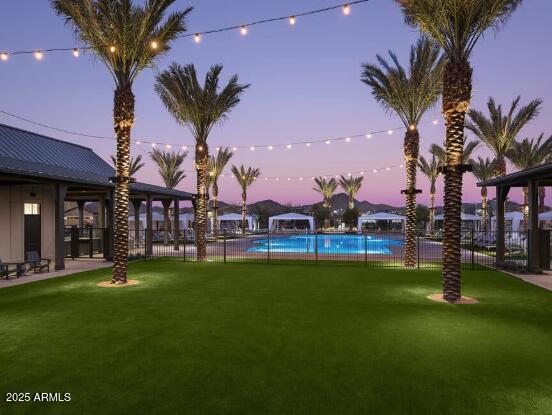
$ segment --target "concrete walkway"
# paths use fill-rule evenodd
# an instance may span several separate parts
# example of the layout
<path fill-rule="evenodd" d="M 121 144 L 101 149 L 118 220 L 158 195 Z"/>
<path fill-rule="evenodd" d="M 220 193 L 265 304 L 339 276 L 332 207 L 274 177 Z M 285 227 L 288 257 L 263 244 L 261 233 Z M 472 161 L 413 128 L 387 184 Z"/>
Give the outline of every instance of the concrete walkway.
<path fill-rule="evenodd" d="M 80 259 L 78 260 L 66 260 L 65 264 L 66 268 L 65 270 L 55 271 L 33 274 L 28 274 L 19 278 L 11 277 L 8 279 L 0 279 L 0 288 L 8 287 L 54 278 L 75 274 L 80 272 L 111 267 L 113 263 L 97 259 Z"/>
<path fill-rule="evenodd" d="M 545 271 L 541 274 L 521 274 L 510 272 L 506 272 L 506 273 L 529 283 L 551 291 L 552 291 L 552 271 Z"/>

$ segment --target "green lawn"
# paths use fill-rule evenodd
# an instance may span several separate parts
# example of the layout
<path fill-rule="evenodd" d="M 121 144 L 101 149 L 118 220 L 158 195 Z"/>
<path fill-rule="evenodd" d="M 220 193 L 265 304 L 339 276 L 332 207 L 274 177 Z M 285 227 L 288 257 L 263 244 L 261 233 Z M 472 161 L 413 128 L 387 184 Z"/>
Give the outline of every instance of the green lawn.
<path fill-rule="evenodd" d="M 1 414 L 297 414 L 552 414 L 552 293 L 500 273 L 488 271 L 464 271 L 464 294 L 479 298 L 481 304 L 466 306 L 433 303 L 424 297 L 440 290 L 439 270 L 412 271 L 350 267 L 291 265 L 186 264 L 170 262 L 132 263 L 129 275 L 142 281 L 141 285 L 117 289 L 96 287 L 95 283 L 108 279 L 108 269 L 0 290 L 0 364 Z M 70 403 L 3 403 L 6 392 L 71 392 Z"/>

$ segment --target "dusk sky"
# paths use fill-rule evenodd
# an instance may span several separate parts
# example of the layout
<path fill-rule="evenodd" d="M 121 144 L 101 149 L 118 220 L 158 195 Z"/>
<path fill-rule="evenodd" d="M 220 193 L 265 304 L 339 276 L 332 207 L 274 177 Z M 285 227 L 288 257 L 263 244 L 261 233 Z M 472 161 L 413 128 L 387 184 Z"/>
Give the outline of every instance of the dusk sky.
<path fill-rule="evenodd" d="M 251 86 L 226 122 L 214 129 L 210 141 L 212 152 L 216 146 L 274 144 L 345 136 L 399 127 L 399 120 L 386 112 L 373 100 L 369 88 L 360 82 L 361 62 L 375 62 L 375 55 L 392 49 L 404 63 L 411 44 L 416 41 L 419 33 L 404 24 L 401 12 L 393 0 L 375 0 L 352 7 L 348 17 L 339 10 L 299 19 L 293 28 L 285 21 L 251 27 L 245 38 L 237 31 L 204 36 L 201 43 L 195 44 L 191 38 L 176 40 L 170 53 L 158 62 L 158 69 L 163 70 L 173 61 L 183 64 L 194 63 L 202 76 L 211 64 L 222 63 L 224 80 L 234 73 Z M 1 109 L 49 125 L 96 135 L 112 135 L 113 81 L 103 64 L 86 55 L 76 59 L 68 52 L 47 53 L 40 62 L 29 56 L 13 56 L 6 62 L 0 62 Z M 278 182 L 260 180 L 252 186 L 248 196 L 251 202 L 270 198 L 283 203 L 302 204 L 321 200 L 313 189 L 312 176 L 364 170 L 368 173 L 357 199 L 402 206 L 404 202 L 399 190 L 405 187 L 404 169 L 386 171 L 385 166 L 402 164 L 402 132 L 396 131 L 393 135 L 379 134 L 370 139 L 360 138 L 347 143 L 276 149 L 238 150 L 231 162 L 259 167 L 264 175 L 285 177 Z M 489 95 L 507 107 L 517 95 L 522 95 L 522 105 L 539 96 L 544 102 L 541 116 L 523 131 L 519 138 L 552 134 L 552 48 L 549 43 L 552 38 L 552 0 L 526 0 L 496 37 L 491 31 L 478 45 L 472 58 L 474 85 L 472 108 L 484 109 Z M 0 51 L 45 49 L 51 47 L 72 47 L 76 45 L 72 32 L 52 10 L 46 0 L 3 1 L 0 31 Z M 173 9 L 195 8 L 187 20 L 189 32 L 202 31 L 339 4 L 341 0 L 232 0 L 178 1 Z M 155 72 L 148 68 L 138 79 L 134 87 L 136 98 L 136 120 L 132 138 L 193 145 L 192 135 L 169 115 L 153 89 Z M 0 122 L 91 147 L 107 160 L 114 151 L 114 141 L 82 138 L 54 132 L 0 115 Z M 444 131 L 439 105 L 426 116 L 421 128 L 421 154 L 426 155 L 430 143 L 443 143 Z M 220 181 L 221 200 L 237 203 L 241 192 L 234 179 L 227 177 Z M 148 159 L 147 166 L 136 175 L 140 181 L 162 184 L 153 162 Z M 464 201 L 479 202 L 479 193 L 470 174 L 465 175 Z M 178 188 L 193 192 L 195 183 L 192 158 L 190 154 L 185 161 L 187 177 Z M 423 193 L 418 199 L 424 204 L 429 201 L 427 180 L 420 173 L 418 181 Z M 286 181 L 286 176 L 305 176 L 305 181 Z M 442 186 L 439 182 L 438 205 L 442 203 Z M 488 155 L 482 145 L 477 154 Z M 142 151 L 133 144 L 133 155 Z M 519 201 L 517 189 L 510 196 Z M 379 173 L 370 173 L 375 168 L 384 168 Z M 433 119 L 439 119 L 438 127 L 431 124 Z"/>

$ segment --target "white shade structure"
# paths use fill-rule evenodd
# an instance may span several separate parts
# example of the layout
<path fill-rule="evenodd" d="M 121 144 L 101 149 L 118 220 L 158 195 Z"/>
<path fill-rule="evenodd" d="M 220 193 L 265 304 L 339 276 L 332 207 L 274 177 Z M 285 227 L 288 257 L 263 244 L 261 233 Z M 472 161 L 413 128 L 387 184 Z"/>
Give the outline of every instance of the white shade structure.
<path fill-rule="evenodd" d="M 506 226 L 504 227 L 508 230 L 515 232 L 522 230 L 521 225 L 524 219 L 523 213 L 518 211 L 509 212 L 505 213 L 504 217 Z M 496 230 L 496 218 L 494 215 L 491 220 L 491 229 Z"/>
<path fill-rule="evenodd" d="M 221 230 L 229 225 L 233 225 L 235 228 L 239 228 L 241 226 L 242 216 L 241 214 L 234 213 L 224 214 L 225 215 L 218 216 L 218 224 Z M 248 230 L 252 231 L 258 229 L 258 219 L 251 215 L 246 215 L 246 219 L 248 227 Z"/>
<path fill-rule="evenodd" d="M 154 229 L 162 229 L 164 226 L 164 216 L 163 214 L 158 212 L 152 211 L 152 224 Z M 146 227 L 147 217 L 145 213 L 139 215 L 140 228 L 145 229 Z M 130 215 L 128 219 L 129 223 L 135 224 L 134 223 L 135 218 L 134 215 Z"/>
<path fill-rule="evenodd" d="M 549 212 L 546 212 L 539 214 L 539 221 L 552 221 L 552 211 L 547 211 Z"/>
<path fill-rule="evenodd" d="M 297 213 L 287 213 L 282 215 L 273 216 L 269 218 L 269 229 L 272 230 L 277 228 L 280 222 L 303 221 L 308 221 L 309 225 L 309 230 L 314 230 L 315 223 L 314 222 L 314 217 Z"/>
<path fill-rule="evenodd" d="M 363 215 L 358 218 L 357 228 L 359 232 L 360 232 L 364 223 L 374 223 L 378 221 L 399 222 L 402 224 L 403 228 L 406 220 L 405 216 L 390 213 L 382 212 L 371 214 L 367 214 Z"/>
<path fill-rule="evenodd" d="M 482 221 L 482 217 L 477 215 L 471 214 L 462 213 L 461 216 L 462 225 L 472 224 L 472 229 L 479 230 Z M 444 214 L 440 214 L 435 216 L 435 221 L 438 222 L 443 222 L 444 220 Z"/>
<path fill-rule="evenodd" d="M 180 229 L 192 229 L 194 228 L 195 216 L 193 213 L 180 213 L 179 216 L 180 225 Z"/>

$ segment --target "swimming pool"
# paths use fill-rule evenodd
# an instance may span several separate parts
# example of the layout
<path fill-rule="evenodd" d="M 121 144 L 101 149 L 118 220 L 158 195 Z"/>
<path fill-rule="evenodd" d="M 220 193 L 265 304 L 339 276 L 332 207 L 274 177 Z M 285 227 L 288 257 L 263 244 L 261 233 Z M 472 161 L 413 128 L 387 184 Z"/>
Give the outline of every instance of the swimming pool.
<path fill-rule="evenodd" d="M 354 235 L 347 234 L 327 235 L 323 234 L 321 235 L 297 235 L 281 237 L 281 236 L 257 240 L 253 242 L 256 245 L 246 250 L 249 252 L 264 252 L 285 253 L 316 253 L 315 246 L 316 244 L 318 254 L 381 254 L 388 255 L 392 254 L 391 246 L 398 246 L 403 245 L 403 240 L 374 236 Z"/>

